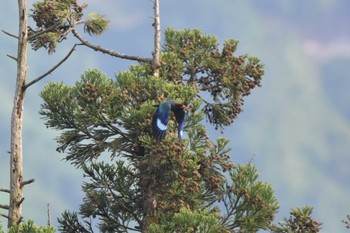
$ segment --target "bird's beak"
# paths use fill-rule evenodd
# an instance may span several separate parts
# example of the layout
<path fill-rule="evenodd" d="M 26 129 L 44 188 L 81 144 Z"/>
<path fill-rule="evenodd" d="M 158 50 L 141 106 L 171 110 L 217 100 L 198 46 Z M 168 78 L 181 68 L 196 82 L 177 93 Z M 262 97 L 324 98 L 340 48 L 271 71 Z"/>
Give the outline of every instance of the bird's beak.
<path fill-rule="evenodd" d="M 185 109 L 188 108 L 184 105 L 183 105 L 179 108 L 181 109 Z"/>

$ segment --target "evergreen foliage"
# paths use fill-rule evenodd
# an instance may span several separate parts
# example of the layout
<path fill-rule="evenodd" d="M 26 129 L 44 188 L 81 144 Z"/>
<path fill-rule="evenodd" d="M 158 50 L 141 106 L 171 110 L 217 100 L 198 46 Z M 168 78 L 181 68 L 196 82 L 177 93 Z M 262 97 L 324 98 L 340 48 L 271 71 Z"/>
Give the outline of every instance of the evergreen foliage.
<path fill-rule="evenodd" d="M 54 233 L 55 231 L 55 229 L 53 227 L 49 226 L 39 226 L 35 225 L 33 220 L 29 220 L 27 221 L 19 223 L 21 224 L 15 225 L 13 226 L 8 229 L 8 233 Z M 4 233 L 4 232 L 0 223 L 0 233 Z"/>
<path fill-rule="evenodd" d="M 291 216 L 289 218 L 285 218 L 284 220 L 279 222 L 278 225 L 272 225 L 271 228 L 272 232 L 279 233 L 314 233 L 318 232 L 321 228 L 321 223 L 320 223 L 312 218 L 311 216 L 313 208 L 308 206 L 304 206 L 306 207 L 298 208 L 293 208 L 290 213 Z"/>
<path fill-rule="evenodd" d="M 41 1 L 38 1 L 33 4 L 32 14 L 30 15 L 36 23 L 36 28 L 34 29 L 30 27 L 28 28 L 29 36 L 28 38 L 31 45 L 34 50 L 45 48 L 49 54 L 54 53 L 57 45 L 63 40 L 64 40 L 71 31 L 71 29 L 79 25 L 83 25 L 84 31 L 91 35 L 98 35 L 107 30 L 109 21 L 105 19 L 100 15 L 93 12 L 89 14 L 87 19 L 83 20 L 83 10 L 87 8 L 87 4 L 78 4 L 76 0 L 45 0 Z"/>
<path fill-rule="evenodd" d="M 261 229 L 268 229 L 278 209 L 278 204 L 270 185 L 258 180 L 259 175 L 253 164 L 235 165 L 229 158 L 228 140 L 221 137 L 211 141 L 203 124 L 204 118 L 216 128 L 222 129 L 230 125 L 242 110 L 243 97 L 249 95 L 251 90 L 259 85 L 264 71 L 259 59 L 248 55 L 236 55 L 238 40 L 227 40 L 221 50 L 215 37 L 202 34 L 199 30 L 179 30 L 167 29 L 165 35 L 159 76 L 154 76 L 151 64 L 145 63 L 130 67 L 129 71 L 119 73 L 113 80 L 98 70 L 87 70 L 72 87 L 62 83 L 50 82 L 40 94 L 44 101 L 40 113 L 44 117 L 46 126 L 60 131 L 57 141 L 59 152 L 65 152 L 65 159 L 82 170 L 86 179 L 83 188 L 85 195 L 78 213 L 67 211 L 59 219 L 61 232 L 91 232 L 95 225 L 102 232 L 126 232 L 130 230 L 149 232 L 255 232 Z M 167 97 L 187 105 L 187 121 L 185 127 L 187 134 L 182 143 L 177 140 L 175 120 L 169 121 L 168 136 L 160 143 L 151 138 L 151 123 L 156 104 L 163 102 Z"/>

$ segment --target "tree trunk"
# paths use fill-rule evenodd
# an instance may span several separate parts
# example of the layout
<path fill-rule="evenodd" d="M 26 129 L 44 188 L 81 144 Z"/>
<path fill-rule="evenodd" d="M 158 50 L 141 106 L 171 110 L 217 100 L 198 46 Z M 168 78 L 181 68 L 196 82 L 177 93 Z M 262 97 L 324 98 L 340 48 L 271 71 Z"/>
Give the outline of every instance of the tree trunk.
<path fill-rule="evenodd" d="M 159 4 L 159 0 L 154 0 L 154 21 L 153 26 L 155 31 L 154 38 L 154 47 L 152 63 L 153 71 L 155 76 L 159 76 L 159 69 L 161 65 L 160 56 L 161 42 L 160 27 L 160 21 Z"/>
<path fill-rule="evenodd" d="M 27 65 L 27 17 L 26 0 L 18 0 L 19 18 L 18 48 L 17 57 L 17 78 L 11 122 L 11 147 L 10 170 L 10 201 L 8 219 L 8 227 L 19 223 L 22 219 L 22 203 L 24 199 L 23 196 L 23 174 L 22 161 L 23 157 L 22 150 L 22 134 L 23 112 L 25 91 L 23 87 L 25 85 Z"/>

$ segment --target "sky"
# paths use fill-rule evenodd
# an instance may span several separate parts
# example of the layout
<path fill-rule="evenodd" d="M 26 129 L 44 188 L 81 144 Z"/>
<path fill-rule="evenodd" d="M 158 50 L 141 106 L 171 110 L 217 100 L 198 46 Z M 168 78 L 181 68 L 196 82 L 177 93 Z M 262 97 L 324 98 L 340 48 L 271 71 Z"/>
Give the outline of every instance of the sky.
<path fill-rule="evenodd" d="M 271 0 L 262 1 L 226 0 L 217 1 L 201 0 L 168 0 L 160 2 L 161 26 L 163 31 L 168 26 L 176 29 L 199 28 L 205 33 L 217 36 L 219 42 L 223 43 L 225 39 L 234 38 L 240 40 L 238 52 L 258 56 L 265 65 L 265 73 L 261 88 L 255 89 L 245 100 L 244 111 L 232 125 L 224 131 L 223 135 L 208 126 L 211 137 L 223 136 L 230 139 L 231 157 L 235 163 L 246 163 L 251 161 L 257 166 L 261 180 L 271 183 L 281 207 L 277 220 L 287 217 L 291 208 L 309 205 L 314 207 L 313 216 L 323 223 L 321 232 L 347 232 L 342 221 L 350 211 L 350 168 L 350 122 L 349 97 L 350 73 L 348 67 L 350 56 L 349 2 L 345 0 L 287 0 L 283 1 Z M 34 216 L 38 224 L 47 224 L 46 203 L 51 205 L 52 218 L 56 218 L 66 209 L 77 210 L 82 200 L 81 183 L 83 178 L 81 172 L 62 160 L 63 156 L 56 152 L 55 132 L 45 127 L 38 113 L 42 102 L 38 95 L 43 86 L 50 80 L 73 84 L 87 68 L 98 68 L 111 77 L 116 73 L 125 70 L 131 63 L 96 53 L 80 46 L 63 66 L 28 91 L 26 97 L 24 127 L 24 169 L 25 179 L 35 178 L 35 182 L 25 188 L 24 216 Z M 151 56 L 153 42 L 152 15 L 152 2 L 148 0 L 104 0 L 104 4 L 97 0 L 88 0 L 89 11 L 99 12 L 111 21 L 109 32 L 95 38 L 85 37 L 93 42 L 130 55 Z M 0 121 L 0 188 L 8 186 L 9 143 L 10 119 L 15 78 L 15 63 L 5 55 L 16 53 L 16 40 L 0 33 Z M 28 80 L 33 79 L 46 71 L 66 54 L 74 42 L 74 38 L 70 37 L 58 47 L 56 54 L 48 56 L 45 51 L 29 51 Z M 16 2 L 0 0 L 4 7 L 0 9 L 0 29 L 16 33 L 17 7 Z M 7 195 L 0 192 L 0 203 L 7 203 Z"/>

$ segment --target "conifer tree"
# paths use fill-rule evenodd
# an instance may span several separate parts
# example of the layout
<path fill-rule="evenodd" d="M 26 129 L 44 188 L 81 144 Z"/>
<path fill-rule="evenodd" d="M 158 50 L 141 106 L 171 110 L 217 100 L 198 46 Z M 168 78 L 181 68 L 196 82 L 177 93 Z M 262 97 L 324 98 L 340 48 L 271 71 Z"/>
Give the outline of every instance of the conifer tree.
<path fill-rule="evenodd" d="M 86 20 L 81 19 L 86 5 L 80 5 L 74 0 L 44 0 L 35 4 L 32 16 L 37 25 L 36 29 L 29 28 L 29 41 L 34 49 L 45 48 L 50 53 L 54 52 L 59 42 L 71 33 L 84 45 L 98 51 L 120 58 L 139 61 L 138 65 L 130 66 L 129 70 L 109 77 L 99 70 L 87 70 L 75 84 L 71 86 L 51 81 L 40 94 L 44 101 L 40 112 L 47 126 L 59 131 L 57 151 L 64 153 L 65 159 L 83 172 L 86 180 L 83 185 L 84 197 L 79 211 L 65 211 L 59 219 L 61 232 L 93 232 L 96 227 L 102 232 L 126 232 L 130 231 L 155 232 L 255 232 L 261 229 L 274 229 L 284 231 L 290 224 L 284 229 L 271 225 L 278 208 L 278 203 L 270 185 L 259 180 L 259 175 L 253 164 L 234 164 L 230 158 L 227 138 L 220 137 L 214 140 L 209 138 L 204 124 L 205 120 L 216 129 L 221 131 L 232 124 L 242 109 L 244 99 L 255 87 L 259 86 L 264 73 L 263 66 L 257 57 L 237 54 L 238 40 L 230 39 L 220 46 L 215 36 L 205 35 L 199 30 L 179 30 L 167 29 L 164 33 L 164 41 L 160 49 L 159 4 L 155 1 L 155 47 L 152 58 L 126 55 L 91 44 L 78 33 L 76 26 L 83 25 L 86 33 L 99 35 L 108 28 L 108 21 L 97 14 L 90 14 Z M 174 115 L 169 122 L 167 137 L 160 143 L 151 137 L 151 124 L 155 106 L 170 98 L 187 106 L 186 134 L 181 143 L 177 137 Z M 306 211 L 304 215 L 309 216 L 312 211 Z"/>
<path fill-rule="evenodd" d="M 162 65 L 158 76 L 154 75 L 152 66 L 148 63 L 141 63 L 130 67 L 129 71 L 119 73 L 116 77 L 110 78 L 98 70 L 87 70 L 73 87 L 54 82 L 49 83 L 40 94 L 44 101 L 40 114 L 46 119 L 46 125 L 60 131 L 58 151 L 67 153 L 65 159 L 83 171 L 87 180 L 82 187 L 85 194 L 84 201 L 78 213 L 66 211 L 60 219 L 60 227 L 63 232 L 91 232 L 93 228 L 91 219 L 99 219 L 98 226 L 102 232 L 124 232 L 128 230 L 139 230 L 143 232 L 189 232 L 196 229 L 206 229 L 210 232 L 242 231 L 253 232 L 259 229 L 267 229 L 278 209 L 278 205 L 270 185 L 258 180 L 258 173 L 253 165 L 234 165 L 229 158 L 228 140 L 224 138 L 210 140 L 203 122 L 206 118 L 214 127 L 222 129 L 231 124 L 240 112 L 244 96 L 248 95 L 253 88 L 259 85 L 263 71 L 263 67 L 258 58 L 245 55 L 236 55 L 238 42 L 232 39 L 226 41 L 221 50 L 215 37 L 203 34 L 198 30 L 186 30 L 178 31 L 167 28 L 161 56 Z M 154 141 L 150 135 L 152 116 L 155 110 L 154 106 L 169 98 L 173 99 L 188 106 L 186 128 L 187 135 L 181 144 L 178 140 L 174 121 L 170 121 L 167 138 L 161 142 Z M 99 159 L 104 152 L 111 157 L 107 162 Z"/>

